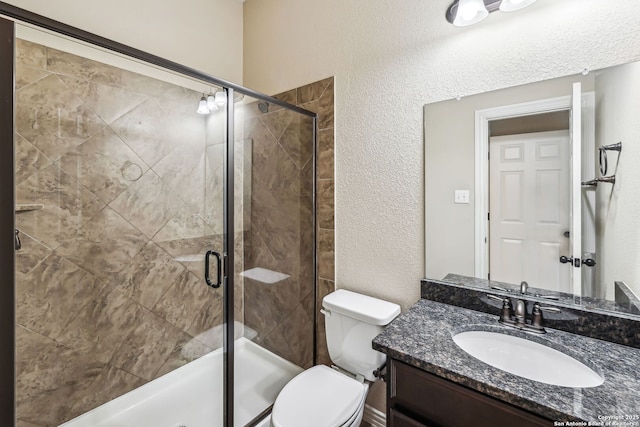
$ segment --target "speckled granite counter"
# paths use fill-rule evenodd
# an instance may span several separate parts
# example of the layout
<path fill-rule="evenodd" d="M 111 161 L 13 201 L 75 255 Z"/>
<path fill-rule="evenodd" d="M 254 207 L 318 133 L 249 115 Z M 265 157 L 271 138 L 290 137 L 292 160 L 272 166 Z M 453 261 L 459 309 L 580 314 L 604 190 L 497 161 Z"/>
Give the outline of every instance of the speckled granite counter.
<path fill-rule="evenodd" d="M 579 420 L 601 422 L 604 417 L 617 416 L 640 417 L 640 350 L 560 331 L 547 329 L 547 334 L 539 335 L 524 332 L 499 325 L 496 316 L 428 300 L 422 299 L 390 324 L 385 331 L 373 340 L 373 348 L 403 362 L 555 421 Z M 525 379 L 490 366 L 467 354 L 454 343 L 452 335 L 467 330 L 487 330 L 525 337 L 561 351 L 581 361 L 603 376 L 606 381 L 601 386 L 590 388 L 568 388 L 549 385 Z M 640 419 L 630 419 L 628 424 L 617 425 L 640 426 Z"/>

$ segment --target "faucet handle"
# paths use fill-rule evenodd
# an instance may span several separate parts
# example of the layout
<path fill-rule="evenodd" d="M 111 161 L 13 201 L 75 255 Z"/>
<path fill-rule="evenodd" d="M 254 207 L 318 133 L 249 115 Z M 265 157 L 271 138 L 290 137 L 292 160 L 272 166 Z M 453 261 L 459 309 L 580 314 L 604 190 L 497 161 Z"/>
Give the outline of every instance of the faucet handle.
<path fill-rule="evenodd" d="M 513 315 L 513 308 L 510 297 L 499 297 L 491 294 L 487 294 L 487 297 L 493 299 L 502 301 L 503 305 L 501 311 L 499 321 L 510 320 Z"/>
<path fill-rule="evenodd" d="M 520 285 L 520 293 L 523 294 L 527 294 L 528 288 L 529 286 L 527 282 L 526 281 L 522 281 Z"/>
<path fill-rule="evenodd" d="M 532 313 L 531 327 L 543 333 L 544 333 L 544 329 L 542 325 L 543 321 L 543 316 L 542 311 L 555 312 L 562 312 L 559 308 L 547 306 L 542 306 L 537 302 L 533 304 Z"/>

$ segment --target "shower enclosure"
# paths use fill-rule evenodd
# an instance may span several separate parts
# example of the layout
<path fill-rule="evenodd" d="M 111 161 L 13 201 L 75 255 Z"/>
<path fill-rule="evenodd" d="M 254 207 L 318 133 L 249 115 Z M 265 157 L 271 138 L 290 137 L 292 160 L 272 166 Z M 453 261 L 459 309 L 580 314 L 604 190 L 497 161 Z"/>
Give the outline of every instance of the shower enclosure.
<path fill-rule="evenodd" d="M 0 2 L 0 84 L 3 178 L 2 231 L 12 239 L 2 244 L 1 344 L 0 363 L 16 370 L 2 369 L 1 424 L 28 427 L 69 426 L 254 426 L 269 410 L 279 390 L 297 373 L 315 363 L 316 298 L 315 179 L 316 114 L 290 104 Z"/>

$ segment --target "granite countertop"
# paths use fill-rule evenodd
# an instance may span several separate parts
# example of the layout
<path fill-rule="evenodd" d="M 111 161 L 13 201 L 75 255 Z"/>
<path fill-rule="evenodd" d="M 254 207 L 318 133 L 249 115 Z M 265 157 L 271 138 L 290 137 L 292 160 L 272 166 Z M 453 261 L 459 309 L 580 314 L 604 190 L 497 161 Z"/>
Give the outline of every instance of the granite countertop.
<path fill-rule="evenodd" d="M 633 348 L 548 328 L 546 334 L 540 335 L 521 331 L 498 324 L 496 316 L 442 303 L 422 299 L 394 321 L 373 340 L 373 348 L 405 363 L 555 421 L 582 420 L 602 423 L 604 417 L 619 416 L 618 422 L 628 422 L 627 426 L 640 426 L 640 349 Z M 573 388 L 554 386 L 522 378 L 493 367 L 469 355 L 454 343 L 452 335 L 469 330 L 481 330 L 494 331 L 522 337 L 545 344 L 581 361 L 605 378 L 604 385 L 588 388 Z"/>

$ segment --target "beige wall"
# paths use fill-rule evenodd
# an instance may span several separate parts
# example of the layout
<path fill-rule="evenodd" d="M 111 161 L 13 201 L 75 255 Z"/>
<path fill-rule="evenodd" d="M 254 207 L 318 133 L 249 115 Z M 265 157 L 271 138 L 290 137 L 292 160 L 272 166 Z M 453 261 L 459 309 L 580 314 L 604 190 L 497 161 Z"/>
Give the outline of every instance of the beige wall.
<path fill-rule="evenodd" d="M 45 1 L 39 0 L 8 0 L 6 2 L 76 27 L 203 71 L 235 83 L 242 83 L 243 16 L 241 0 L 187 0 L 183 1 L 163 0 L 158 1 L 144 0 L 112 0 L 105 2 L 70 0 Z"/>
<path fill-rule="evenodd" d="M 638 212 L 640 212 L 640 200 L 638 188 L 640 181 L 640 169 L 637 164 L 640 159 L 640 123 L 637 118 L 640 107 L 640 63 L 635 63 L 603 71 L 596 76 L 596 140 L 598 146 L 622 142 L 622 153 L 608 152 L 609 165 L 608 176 L 616 174 L 616 184 L 599 184 L 596 190 L 596 200 L 598 272 L 597 281 L 606 287 L 606 299 L 614 300 L 614 281 L 624 281 L 636 295 L 640 295 L 640 231 L 638 231 Z"/>
<path fill-rule="evenodd" d="M 614 3 L 597 0 L 540 0 L 529 9 L 511 14 L 493 13 L 484 23 L 463 29 L 450 26 L 443 17 L 450 0 L 382 0 L 375 2 L 360 0 L 247 0 L 244 9 L 244 84 L 270 94 L 335 74 L 336 90 L 336 286 L 385 298 L 407 307 L 419 298 L 419 279 L 424 276 L 424 183 L 422 106 L 427 103 L 575 73 L 585 68 L 595 69 L 640 58 L 640 1 L 620 0 Z"/>
<path fill-rule="evenodd" d="M 490 108 L 544 99 L 570 95 L 573 81 L 583 81 L 583 91 L 593 90 L 593 74 L 586 76 L 581 75 L 565 77 L 466 97 L 458 101 L 452 100 L 429 104 L 424 108 L 425 148 L 426 244 L 426 277 L 442 279 L 449 272 L 474 277 L 475 219 L 475 201 L 474 197 L 475 181 L 475 111 Z M 470 190 L 470 204 L 454 204 L 453 197 L 456 190 Z"/>

